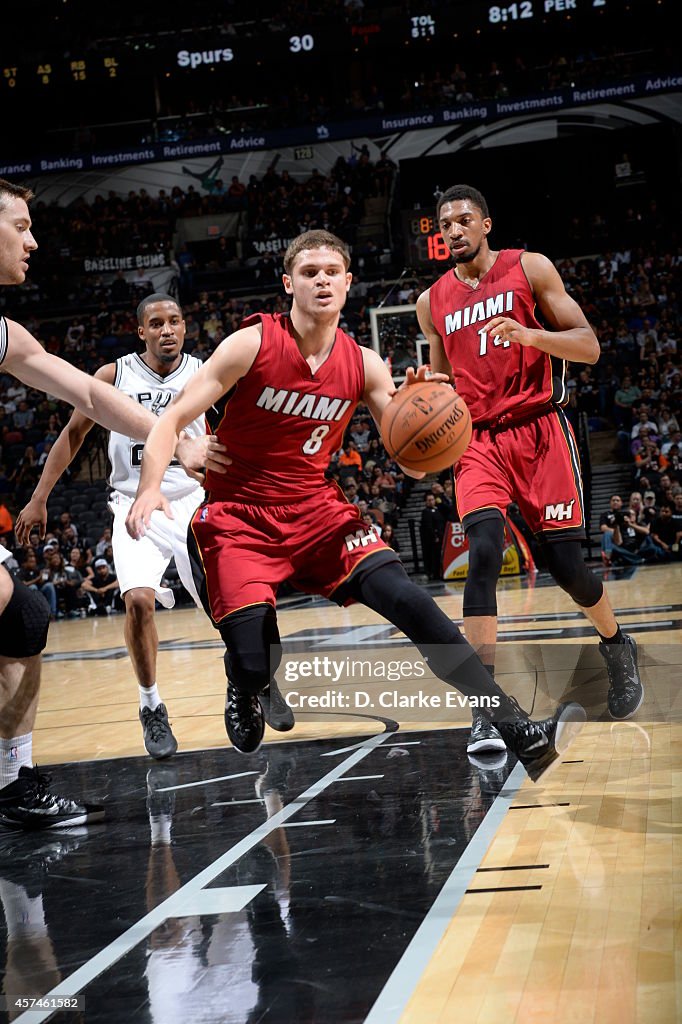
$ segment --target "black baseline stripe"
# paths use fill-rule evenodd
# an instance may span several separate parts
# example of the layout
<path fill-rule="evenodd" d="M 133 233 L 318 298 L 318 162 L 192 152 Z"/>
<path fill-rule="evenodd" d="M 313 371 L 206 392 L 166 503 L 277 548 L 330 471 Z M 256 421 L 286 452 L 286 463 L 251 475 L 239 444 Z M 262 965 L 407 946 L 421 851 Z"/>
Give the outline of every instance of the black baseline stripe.
<path fill-rule="evenodd" d="M 513 865 L 501 867 L 482 867 L 477 869 L 477 872 L 483 873 L 484 872 L 513 871 L 547 869 L 551 866 L 548 864 L 534 864 L 532 865 Z"/>
<path fill-rule="evenodd" d="M 469 889 L 465 890 L 465 894 L 490 893 L 542 890 L 542 885 L 529 885 L 527 886 L 517 886 L 501 887 L 481 888 Z"/>

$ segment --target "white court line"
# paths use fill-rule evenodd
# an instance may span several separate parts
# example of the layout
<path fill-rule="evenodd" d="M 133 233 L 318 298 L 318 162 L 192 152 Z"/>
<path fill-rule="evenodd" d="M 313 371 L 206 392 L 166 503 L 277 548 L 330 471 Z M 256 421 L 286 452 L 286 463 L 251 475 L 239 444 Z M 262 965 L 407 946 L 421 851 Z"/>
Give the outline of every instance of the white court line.
<path fill-rule="evenodd" d="M 365 1019 L 364 1024 L 397 1024 L 423 973 L 431 959 L 498 829 L 520 787 L 527 776 L 520 762 L 513 770 L 449 876 Z"/>
<path fill-rule="evenodd" d="M 233 913 L 240 912 L 266 887 L 266 883 L 261 884 L 214 888 L 189 894 L 185 902 L 176 908 L 174 917 L 185 917 Z"/>
<path fill-rule="evenodd" d="M 321 819 L 319 820 L 291 821 L 285 822 L 284 827 L 288 828 L 295 827 L 303 827 L 315 825 L 326 825 L 335 823 L 337 819 Z"/>
<path fill-rule="evenodd" d="M 143 917 L 43 996 L 56 997 L 77 994 L 147 937 L 169 917 L 177 916 L 178 907 L 186 906 L 191 895 L 202 891 L 204 887 L 262 841 L 268 835 L 281 826 L 304 806 L 329 787 L 338 778 L 373 751 L 389 734 L 383 733 L 366 739 L 363 745 L 281 810 L 265 821 L 150 912 Z M 14 1024 L 38 1024 L 51 1016 L 53 1011 L 37 1011 L 30 1010 L 16 1018 Z"/>
<path fill-rule="evenodd" d="M 353 781 L 362 780 L 379 779 L 384 778 L 384 774 L 377 774 L 375 775 L 344 776 L 336 781 L 338 782 Z"/>
<path fill-rule="evenodd" d="M 264 804 L 261 799 L 256 798 L 254 799 L 223 801 L 214 802 L 210 805 L 214 807 L 227 806 L 233 806 L 251 804 Z"/>
<path fill-rule="evenodd" d="M 384 746 L 398 747 L 414 745 L 421 745 L 422 741 L 398 741 L 400 742 L 388 743 L 384 744 Z"/>
<path fill-rule="evenodd" d="M 167 787 L 159 788 L 154 790 L 155 793 L 168 792 L 201 786 L 217 782 L 235 779 L 258 774 L 258 771 L 248 771 L 222 777 L 218 777 L 200 780 L 190 783 Z"/>

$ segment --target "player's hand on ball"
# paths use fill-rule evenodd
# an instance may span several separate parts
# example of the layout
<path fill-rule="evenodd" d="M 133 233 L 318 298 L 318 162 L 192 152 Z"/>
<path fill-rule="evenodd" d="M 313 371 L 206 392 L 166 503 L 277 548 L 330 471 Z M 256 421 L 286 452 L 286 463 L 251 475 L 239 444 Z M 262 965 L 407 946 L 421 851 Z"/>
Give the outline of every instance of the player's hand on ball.
<path fill-rule="evenodd" d="M 200 437 L 191 437 L 182 430 L 176 447 L 175 454 L 188 476 L 203 483 L 206 468 L 213 472 L 224 473 L 225 467 L 231 464 L 231 460 L 226 454 L 226 447 L 220 443 L 215 435 L 204 435 Z"/>
<path fill-rule="evenodd" d="M 33 497 L 20 512 L 15 523 L 15 535 L 20 545 L 24 546 L 28 545 L 30 533 L 33 528 L 37 528 L 41 541 L 45 537 L 47 518 L 47 503 Z"/>
<path fill-rule="evenodd" d="M 126 517 L 126 530 L 133 539 L 140 539 L 145 536 L 153 511 L 160 510 L 170 519 L 175 519 L 169 501 L 161 494 L 160 490 L 149 490 L 138 494 Z"/>
<path fill-rule="evenodd" d="M 519 344 L 525 347 L 532 347 L 537 333 L 535 330 L 523 326 L 509 317 L 499 316 L 490 320 L 486 326 L 486 331 L 490 340 L 498 338 L 500 343 L 512 343 Z"/>
<path fill-rule="evenodd" d="M 446 374 L 440 373 L 432 373 L 429 364 L 423 364 L 416 369 L 412 367 L 407 367 L 405 380 L 398 390 L 420 383 L 429 382 L 437 382 L 449 383 L 449 378 Z"/>

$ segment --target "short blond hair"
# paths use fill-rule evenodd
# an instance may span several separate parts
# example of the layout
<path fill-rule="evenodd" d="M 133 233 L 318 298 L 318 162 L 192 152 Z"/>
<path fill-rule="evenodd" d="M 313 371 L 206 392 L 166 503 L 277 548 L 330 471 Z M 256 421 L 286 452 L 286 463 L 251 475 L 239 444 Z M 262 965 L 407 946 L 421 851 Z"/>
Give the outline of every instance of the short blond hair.
<path fill-rule="evenodd" d="M 8 181 L 8 180 L 0 178 L 0 209 L 4 208 L 7 203 L 8 198 L 14 198 L 23 199 L 27 204 L 33 199 L 34 195 L 31 189 Z"/>
<path fill-rule="evenodd" d="M 347 271 L 350 265 L 351 259 L 349 248 L 346 243 L 336 235 L 323 230 L 311 230 L 300 235 L 291 242 L 287 248 L 283 259 L 285 273 L 290 276 L 297 256 L 303 251 L 309 249 L 317 249 L 325 247 L 338 252 L 342 257 Z"/>

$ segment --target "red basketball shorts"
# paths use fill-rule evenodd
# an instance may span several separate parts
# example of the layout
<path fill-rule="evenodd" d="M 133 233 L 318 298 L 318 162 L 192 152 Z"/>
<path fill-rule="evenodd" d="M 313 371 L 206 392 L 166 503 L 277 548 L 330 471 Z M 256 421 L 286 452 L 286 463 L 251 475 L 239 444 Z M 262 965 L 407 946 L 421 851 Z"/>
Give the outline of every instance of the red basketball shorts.
<path fill-rule="evenodd" d="M 277 586 L 287 580 L 299 590 L 332 598 L 342 604 L 349 598 L 343 585 L 365 559 L 393 561 L 398 557 L 372 529 L 364 525 L 355 506 L 327 492 L 324 496 L 313 496 L 301 502 L 278 506 L 255 505 L 216 501 L 206 503 L 198 508 L 190 524 L 188 542 L 197 584 L 205 609 L 216 625 L 232 613 L 251 605 L 265 603 L 275 606 Z"/>
<path fill-rule="evenodd" d="M 469 447 L 455 466 L 455 484 L 457 505 L 460 517 L 466 527 L 468 518 L 477 512 L 492 508 L 497 509 L 505 516 L 508 504 L 515 500 L 530 529 L 545 539 L 573 537 L 580 539 L 585 537 L 584 514 L 579 456 L 572 429 L 562 410 L 553 409 L 519 425 L 497 430 L 483 427 L 475 427 Z"/>

